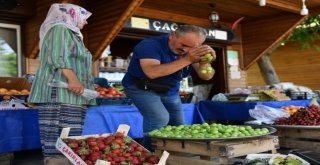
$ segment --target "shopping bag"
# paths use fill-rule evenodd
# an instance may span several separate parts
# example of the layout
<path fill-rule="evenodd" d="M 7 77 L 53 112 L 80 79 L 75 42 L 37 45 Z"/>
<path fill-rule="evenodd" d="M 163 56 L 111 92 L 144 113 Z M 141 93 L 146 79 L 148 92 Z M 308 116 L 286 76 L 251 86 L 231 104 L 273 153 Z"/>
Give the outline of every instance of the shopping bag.
<path fill-rule="evenodd" d="M 255 119 L 260 121 L 266 124 L 272 124 L 276 121 L 282 118 L 286 118 L 290 117 L 290 114 L 286 111 L 279 108 L 275 108 L 263 105 L 257 105 L 253 108 L 255 109 L 250 109 L 249 112 L 250 116 Z"/>

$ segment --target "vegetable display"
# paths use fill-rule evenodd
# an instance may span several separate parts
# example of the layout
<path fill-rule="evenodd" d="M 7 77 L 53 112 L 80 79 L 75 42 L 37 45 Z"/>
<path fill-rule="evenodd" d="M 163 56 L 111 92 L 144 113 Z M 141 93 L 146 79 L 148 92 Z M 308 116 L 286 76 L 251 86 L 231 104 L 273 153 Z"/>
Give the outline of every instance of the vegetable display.
<path fill-rule="evenodd" d="M 175 126 L 166 126 L 159 129 L 154 130 L 148 133 L 149 136 L 168 138 L 223 138 L 238 137 L 255 136 L 264 135 L 269 133 L 269 129 L 267 128 L 254 128 L 251 126 L 247 125 L 245 126 L 229 125 L 215 124 L 217 123 L 211 124 L 206 123 L 202 124 L 185 125 Z"/>
<path fill-rule="evenodd" d="M 99 87 L 95 86 L 95 91 L 99 92 L 100 97 L 117 97 L 126 96 L 125 94 L 116 88 L 115 87 L 111 87 L 107 88 Z"/>

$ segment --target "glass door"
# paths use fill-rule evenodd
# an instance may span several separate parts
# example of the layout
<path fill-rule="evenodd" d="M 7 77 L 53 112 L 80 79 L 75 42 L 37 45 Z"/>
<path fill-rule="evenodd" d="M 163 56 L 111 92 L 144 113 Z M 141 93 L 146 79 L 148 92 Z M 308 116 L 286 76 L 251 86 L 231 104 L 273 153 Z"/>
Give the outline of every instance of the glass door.
<path fill-rule="evenodd" d="M 0 77 L 20 77 L 21 75 L 21 52 L 20 33 L 20 26 L 18 25 L 0 23 Z"/>

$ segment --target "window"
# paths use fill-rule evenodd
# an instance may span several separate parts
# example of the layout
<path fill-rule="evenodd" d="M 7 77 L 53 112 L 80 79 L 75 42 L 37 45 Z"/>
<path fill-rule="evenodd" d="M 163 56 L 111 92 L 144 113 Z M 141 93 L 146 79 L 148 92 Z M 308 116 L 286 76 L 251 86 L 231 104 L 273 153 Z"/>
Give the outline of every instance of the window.
<path fill-rule="evenodd" d="M 21 75 L 21 52 L 20 33 L 20 26 L 18 25 L 0 23 L 0 77 L 20 77 Z"/>

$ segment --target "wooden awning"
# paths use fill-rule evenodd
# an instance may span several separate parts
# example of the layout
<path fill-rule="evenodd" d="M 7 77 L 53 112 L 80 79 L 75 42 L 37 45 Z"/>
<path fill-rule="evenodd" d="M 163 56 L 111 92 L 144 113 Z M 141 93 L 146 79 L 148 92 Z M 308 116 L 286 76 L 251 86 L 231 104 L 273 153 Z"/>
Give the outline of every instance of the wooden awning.
<path fill-rule="evenodd" d="M 117 35 L 129 18 L 133 15 L 161 19 L 210 27 L 211 26 L 224 26 L 230 28 L 233 23 L 240 18 L 245 17 L 235 31 L 237 33 L 238 41 L 230 44 L 239 44 L 242 48 L 242 69 L 247 69 L 262 56 L 268 52 L 293 30 L 298 24 L 307 17 L 300 15 L 302 4 L 302 0 L 266 0 L 266 6 L 259 6 L 259 0 L 164 0 L 110 0 L 106 1 L 96 0 L 70 0 L 66 2 L 76 3 L 85 7 L 93 13 L 89 20 L 89 23 L 83 31 L 86 44 L 93 54 L 95 61 L 99 58 L 104 50 L 112 41 Z M 29 1 L 35 3 L 34 16 L 27 20 L 24 31 L 25 35 L 25 56 L 31 58 L 36 58 L 38 53 L 38 35 L 40 25 L 44 19 L 51 3 L 62 1 L 46 0 L 39 1 Z M 319 14 L 320 10 L 320 0 L 306 0 L 306 6 L 309 10 L 310 14 Z M 208 21 L 208 15 L 213 11 L 217 12 L 220 18 L 219 22 L 215 24 Z M 27 3 L 29 0 L 20 0 Z M 0 17 L 4 15 L 0 11 Z"/>

